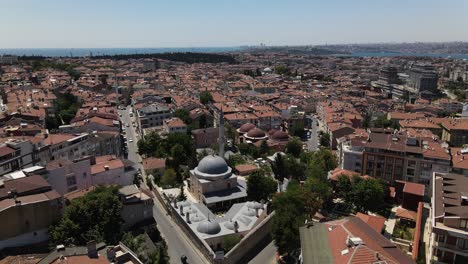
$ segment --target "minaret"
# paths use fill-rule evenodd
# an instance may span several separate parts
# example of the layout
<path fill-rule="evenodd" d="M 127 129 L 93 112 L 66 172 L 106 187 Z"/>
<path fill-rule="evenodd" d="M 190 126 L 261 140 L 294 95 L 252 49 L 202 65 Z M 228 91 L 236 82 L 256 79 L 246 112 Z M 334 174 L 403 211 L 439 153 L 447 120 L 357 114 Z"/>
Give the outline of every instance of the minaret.
<path fill-rule="evenodd" d="M 223 110 L 221 106 L 221 111 L 219 121 L 219 137 L 218 141 L 219 147 L 219 156 L 223 158 L 224 160 L 224 119 Z"/>

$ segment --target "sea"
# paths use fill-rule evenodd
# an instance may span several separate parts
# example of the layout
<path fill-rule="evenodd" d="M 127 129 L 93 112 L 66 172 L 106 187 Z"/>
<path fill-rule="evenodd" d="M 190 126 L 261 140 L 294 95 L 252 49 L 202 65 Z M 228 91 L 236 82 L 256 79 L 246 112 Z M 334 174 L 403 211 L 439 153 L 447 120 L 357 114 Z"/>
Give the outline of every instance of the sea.
<path fill-rule="evenodd" d="M 237 51 L 241 49 L 241 47 L 188 47 L 184 48 L 32 48 L 10 49 L 0 49 L 0 55 L 11 55 L 24 56 L 22 55 L 31 56 L 62 57 L 78 57 L 89 56 L 110 55 L 133 54 L 148 54 L 157 53 L 180 52 L 195 52 L 216 53 Z"/>
<path fill-rule="evenodd" d="M 91 56 L 108 55 L 131 54 L 148 54 L 155 53 L 178 52 L 195 52 L 218 53 L 242 51 L 246 47 L 186 47 L 184 48 L 33 48 L 11 49 L 0 49 L 0 55 L 12 55 L 23 56 L 21 55 L 32 56 L 61 57 L 76 57 Z M 350 54 L 336 54 L 335 56 L 368 57 L 421 57 L 444 58 L 449 58 L 459 60 L 468 60 L 468 54 L 440 54 L 418 53 L 379 52 L 357 52 Z"/>

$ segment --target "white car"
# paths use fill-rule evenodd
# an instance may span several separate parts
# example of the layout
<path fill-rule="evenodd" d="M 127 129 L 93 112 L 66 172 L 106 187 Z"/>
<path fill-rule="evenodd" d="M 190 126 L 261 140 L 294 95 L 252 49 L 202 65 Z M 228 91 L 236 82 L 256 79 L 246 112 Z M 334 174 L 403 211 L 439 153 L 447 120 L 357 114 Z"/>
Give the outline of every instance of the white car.
<path fill-rule="evenodd" d="M 133 139 L 129 139 L 128 142 L 131 143 L 133 142 Z"/>
<path fill-rule="evenodd" d="M 126 127 L 129 127 L 129 124 L 127 122 Z"/>

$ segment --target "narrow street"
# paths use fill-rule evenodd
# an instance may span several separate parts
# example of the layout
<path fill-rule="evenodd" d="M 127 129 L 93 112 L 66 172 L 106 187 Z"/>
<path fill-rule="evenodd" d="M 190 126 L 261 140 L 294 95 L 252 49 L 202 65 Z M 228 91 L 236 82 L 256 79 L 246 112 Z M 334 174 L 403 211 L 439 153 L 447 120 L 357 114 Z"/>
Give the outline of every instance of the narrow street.
<path fill-rule="evenodd" d="M 168 246 L 168 253 L 170 257 L 170 263 L 178 264 L 181 263 L 180 256 L 185 255 L 189 264 L 208 263 L 204 257 L 183 232 L 172 220 L 170 216 L 167 215 L 163 206 L 156 197 L 154 200 L 153 215 L 158 226 L 158 228 L 165 240 Z M 128 159 L 135 163 L 136 169 L 140 168 L 143 174 L 143 178 L 145 178 L 144 171 L 142 164 L 140 163 L 141 159 L 137 152 L 137 144 L 139 137 L 136 132 L 134 127 L 131 125 L 135 118 L 129 116 L 129 109 L 117 111 L 123 116 L 120 117 L 126 133 L 128 148 Z M 131 138 L 134 142 L 128 142 Z M 127 128 L 126 124 L 130 124 Z"/>

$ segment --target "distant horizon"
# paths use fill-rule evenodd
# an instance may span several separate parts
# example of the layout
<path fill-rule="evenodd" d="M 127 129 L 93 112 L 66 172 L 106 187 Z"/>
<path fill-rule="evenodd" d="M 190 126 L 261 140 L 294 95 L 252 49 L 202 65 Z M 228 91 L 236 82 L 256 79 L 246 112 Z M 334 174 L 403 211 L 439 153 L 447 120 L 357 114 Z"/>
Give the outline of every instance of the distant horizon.
<path fill-rule="evenodd" d="M 2 38 L 0 48 L 60 48 L 65 49 L 75 47 L 93 48 L 158 47 L 164 48 L 195 47 L 235 47 L 257 45 L 263 43 L 269 46 L 296 46 L 356 43 L 382 43 L 435 42 L 468 41 L 468 35 L 461 32 L 468 27 L 468 2 L 464 0 L 415 0 L 411 1 L 397 0 L 326 0 L 291 0 L 286 2 L 278 0 L 239 0 L 235 1 L 219 0 L 188 1 L 184 0 L 98 0 L 63 1 L 57 0 L 1 0 L 2 14 L 0 18 L 0 34 Z"/>
<path fill-rule="evenodd" d="M 231 48 L 254 47 L 260 47 L 264 45 L 264 47 L 302 47 L 309 46 L 314 47 L 314 46 L 355 45 L 388 45 L 411 44 L 432 44 L 455 43 L 468 43 L 468 41 L 458 40 L 453 40 L 451 41 L 418 41 L 390 42 L 372 42 L 338 43 L 310 44 L 264 44 L 265 43 L 253 44 L 230 45 L 196 46 L 130 46 L 124 46 L 106 47 L 102 46 L 94 47 L 20 47 L 16 48 L 10 47 L 0 47 L 0 50 L 20 50 L 37 49 L 35 50 L 44 49 L 53 49 L 57 50 L 62 49 L 189 49 L 212 48 Z"/>

